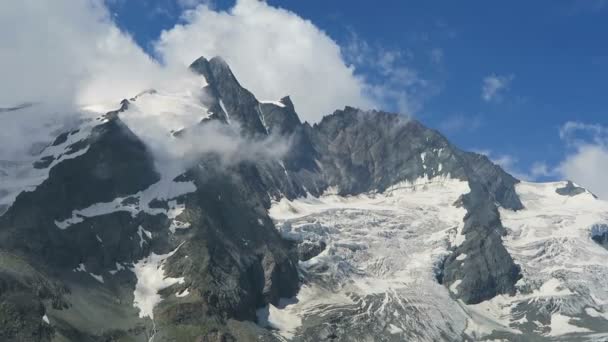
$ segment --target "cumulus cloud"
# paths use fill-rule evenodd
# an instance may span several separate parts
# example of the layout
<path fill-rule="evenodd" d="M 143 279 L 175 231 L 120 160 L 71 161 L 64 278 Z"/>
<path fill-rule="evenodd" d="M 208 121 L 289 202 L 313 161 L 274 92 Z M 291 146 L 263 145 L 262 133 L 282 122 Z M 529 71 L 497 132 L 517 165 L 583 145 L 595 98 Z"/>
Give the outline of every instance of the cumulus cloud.
<path fill-rule="evenodd" d="M 572 121 L 564 124 L 560 130 L 560 136 L 570 150 L 571 150 L 564 159 L 555 170 L 563 177 L 569 179 L 587 188 L 601 198 L 608 199 L 608 182 L 606 176 L 608 168 L 608 127 L 597 124 L 590 124 Z"/>
<path fill-rule="evenodd" d="M 514 78 L 514 75 L 501 76 L 493 74 L 484 78 L 482 82 L 481 95 L 482 99 L 487 102 L 494 101 L 502 101 L 502 93 L 509 88 Z"/>
<path fill-rule="evenodd" d="M 264 2 L 253 0 L 238 0 L 233 8 L 226 11 L 217 11 L 204 4 L 184 13 L 184 23 L 164 32 L 154 47 L 167 65 L 187 66 L 200 56 L 222 56 L 232 68 L 242 85 L 250 90 L 261 100 L 273 100 L 290 94 L 302 118 L 313 122 L 347 104 L 366 108 L 375 107 L 376 103 L 366 91 L 365 81 L 356 75 L 353 68 L 346 65 L 342 57 L 340 46 L 312 23 L 289 11 L 271 6 Z"/>
<path fill-rule="evenodd" d="M 572 180 L 578 184 L 588 189 L 601 198 L 608 199 L 608 183 L 606 170 L 608 170 L 608 147 L 597 145 L 584 145 L 577 148 L 576 152 L 571 154 L 560 164 L 558 169 L 565 178 Z"/>
<path fill-rule="evenodd" d="M 0 14 L 0 39 L 4 42 L 0 47 L 0 71 L 5 86 L 0 96 L 0 160 L 26 160 L 37 157 L 31 155 L 33 145 L 42 145 L 51 141 L 67 126 L 74 126 L 80 117 L 80 109 L 85 106 L 102 104 L 108 110 L 117 108 L 121 99 L 131 97 L 145 89 L 154 88 L 164 88 L 171 83 L 180 85 L 182 81 L 189 79 L 187 67 L 178 63 L 162 65 L 146 54 L 127 33 L 121 32 L 112 20 L 102 0 L 86 0 L 82 1 L 60 0 L 49 2 L 25 1 L 2 3 Z M 179 4 L 188 7 L 205 1 L 184 1 Z M 18 107 L 25 103 L 35 103 L 30 107 L 16 111 L 10 109 Z"/>
<path fill-rule="evenodd" d="M 151 77 L 157 77 L 161 69 L 156 62 L 149 57 L 132 41 L 131 37 L 121 32 L 114 24 L 101 0 L 72 1 L 62 0 L 43 2 L 31 0 L 3 2 L 0 13 L 0 39 L 4 42 L 0 47 L 0 73 L 6 85 L 0 95 L 0 107 L 8 107 L 25 102 L 51 103 L 69 105 L 77 105 L 92 100 L 96 101 L 119 100 L 129 94 L 133 89 L 144 88 L 149 85 Z"/>

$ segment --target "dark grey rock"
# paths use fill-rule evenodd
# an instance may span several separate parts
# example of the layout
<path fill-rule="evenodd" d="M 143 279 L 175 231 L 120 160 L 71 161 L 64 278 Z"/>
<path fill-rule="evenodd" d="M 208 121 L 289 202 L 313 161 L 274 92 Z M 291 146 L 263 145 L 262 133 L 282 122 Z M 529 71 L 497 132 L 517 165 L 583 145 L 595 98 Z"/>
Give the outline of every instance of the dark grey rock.
<path fill-rule="evenodd" d="M 568 196 L 572 197 L 587 192 L 584 188 L 576 186 L 570 181 L 568 181 L 566 185 L 564 187 L 558 188 L 556 189 L 556 193 L 563 196 Z"/>
<path fill-rule="evenodd" d="M 451 284 L 458 280 L 462 280 L 457 296 L 461 298 L 465 303 L 474 304 L 490 299 L 499 294 L 515 294 L 515 283 L 521 278 L 520 269 L 514 262 L 502 243 L 502 237 L 506 232 L 502 225 L 499 213 L 490 196 L 480 184 L 470 183 L 471 192 L 463 196 L 462 201 L 463 205 L 467 210 L 467 214 L 464 219 L 465 224 L 462 232 L 465 236 L 465 240 L 444 263 L 442 278 L 443 283 Z M 459 262 L 456 257 L 462 254 L 467 254 L 466 263 Z"/>
<path fill-rule="evenodd" d="M 304 241 L 299 243 L 297 248 L 298 252 L 298 257 L 300 261 L 306 261 L 311 259 L 318 255 L 324 251 L 326 247 L 326 243 L 322 241 L 318 241 L 314 242 L 310 241 Z"/>
<path fill-rule="evenodd" d="M 8 107 L 4 107 L 0 108 L 0 113 L 5 113 L 12 112 L 27 108 L 31 107 L 35 105 L 35 103 L 24 103 L 16 106 Z"/>
<path fill-rule="evenodd" d="M 608 249 L 608 224 L 600 223 L 602 224 L 596 224 L 591 227 L 591 236 L 592 240 L 599 244 Z"/>
<path fill-rule="evenodd" d="M 219 57 L 214 57 L 208 62 L 203 56 L 194 62 L 190 67 L 190 69 L 205 76 L 212 93 L 217 95 L 224 104 L 227 112 L 226 115 L 228 121 L 233 120 L 237 121 L 241 126 L 243 133 L 249 136 L 260 134 L 266 135 L 268 132 L 261 119 L 262 117 L 260 112 L 259 103 L 253 94 L 241 86 L 224 60 Z"/>

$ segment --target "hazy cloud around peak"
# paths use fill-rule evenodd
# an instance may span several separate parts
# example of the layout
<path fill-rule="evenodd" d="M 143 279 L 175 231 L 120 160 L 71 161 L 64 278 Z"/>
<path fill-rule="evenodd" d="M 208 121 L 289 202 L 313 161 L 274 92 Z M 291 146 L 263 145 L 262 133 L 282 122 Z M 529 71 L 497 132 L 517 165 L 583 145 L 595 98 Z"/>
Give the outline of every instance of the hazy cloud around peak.
<path fill-rule="evenodd" d="M 556 172 L 563 177 L 571 180 L 587 188 L 603 199 L 608 199 L 608 182 L 606 176 L 606 170 L 608 170 L 608 127 L 597 124 L 591 124 L 574 121 L 569 121 L 562 126 L 560 130 L 560 137 L 571 150 L 564 159 L 558 166 Z"/>

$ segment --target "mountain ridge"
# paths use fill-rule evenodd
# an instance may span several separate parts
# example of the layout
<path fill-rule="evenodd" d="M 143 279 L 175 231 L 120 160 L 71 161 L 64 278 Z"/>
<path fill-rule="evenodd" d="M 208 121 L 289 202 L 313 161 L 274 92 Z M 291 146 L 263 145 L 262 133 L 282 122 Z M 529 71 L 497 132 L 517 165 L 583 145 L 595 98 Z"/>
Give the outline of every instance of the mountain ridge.
<path fill-rule="evenodd" d="M 205 145 L 205 135 L 225 126 L 237 132 L 228 134 L 227 141 L 244 137 L 243 143 L 253 146 L 275 136 L 288 136 L 290 142 L 283 153 L 254 160 L 246 158 L 226 165 L 220 161 L 223 149 L 207 149 L 190 164 L 178 164 L 179 156 L 159 162 L 155 150 L 132 117 L 153 108 L 144 101 L 166 101 L 172 95 L 177 102 L 193 100 L 155 90 L 121 102 L 118 110 L 100 113 L 89 131 L 73 131 L 57 138 L 55 147 L 65 152 L 40 161 L 39 167 L 49 169 L 48 177 L 32 191 L 23 191 L 0 217 L 0 251 L 5 256 L 1 265 L 0 319 L 7 328 L 0 330 L 0 338 L 17 340 L 146 341 L 180 340 L 187 341 L 281 340 L 281 336 L 256 324 L 264 307 L 283 307 L 284 298 L 294 298 L 308 283 L 303 264 L 337 246 L 320 241 L 286 239 L 269 213 L 281 200 L 297 201 L 303 198 L 321 198 L 333 192 L 342 199 L 386 193 L 397 184 L 404 183 L 424 188 L 438 178 L 466 184 L 469 190 L 448 206 L 465 210 L 461 226 L 444 230 L 458 237 L 447 245 L 433 276 L 454 299 L 473 306 L 504 295 L 515 295 L 523 274 L 503 242 L 508 230 L 501 221 L 502 210 L 517 212 L 526 209 L 515 188 L 521 183 L 484 156 L 459 150 L 442 135 L 415 120 L 380 111 L 363 111 L 349 106 L 336 111 L 314 124 L 302 123 L 289 96 L 276 103 L 258 101 L 252 93 L 242 87 L 223 58 L 198 58 L 189 68 L 205 80 L 199 84 L 204 94 L 196 97 L 191 126 L 168 130 L 161 136 L 170 141 Z M 332 323 L 333 332 L 327 333 L 321 324 L 309 326 L 308 336 L 297 336 L 302 340 L 349 340 L 338 321 Z M 444 340 L 459 340 L 473 336 L 462 331 Z M 138 307 L 134 297 L 138 288 L 145 290 Z M 13 264 L 24 265 L 25 275 L 15 273 Z M 582 193 L 566 185 L 564 191 L 577 195 Z M 399 332 L 382 338 L 398 340 Z M 63 161 L 62 155 L 75 156 Z"/>

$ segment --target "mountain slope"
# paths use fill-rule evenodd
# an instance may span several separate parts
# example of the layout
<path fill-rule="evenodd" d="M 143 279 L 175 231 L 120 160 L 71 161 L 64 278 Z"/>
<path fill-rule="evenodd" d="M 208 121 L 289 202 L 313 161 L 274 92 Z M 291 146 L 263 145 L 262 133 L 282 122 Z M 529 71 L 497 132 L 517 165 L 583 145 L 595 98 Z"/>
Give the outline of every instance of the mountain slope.
<path fill-rule="evenodd" d="M 78 125 L 63 130 L 52 143 L 44 144 L 32 163 L 4 161 L 0 174 L 3 211 L 0 226 L 0 339 L 19 341 L 249 341 L 260 340 L 333 341 L 470 340 L 505 338 L 510 340 L 593 339 L 607 333 L 608 294 L 601 285 L 608 274 L 599 261 L 608 254 L 604 247 L 607 205 L 572 183 L 537 185 L 519 182 L 485 157 L 460 150 L 435 131 L 410 118 L 377 111 L 363 111 L 346 106 L 313 125 L 302 123 L 289 96 L 275 102 L 260 102 L 240 84 L 226 63 L 219 57 L 208 60 L 202 57 L 189 66 L 194 75 L 122 101 L 115 111 L 93 106 L 81 114 Z"/>

